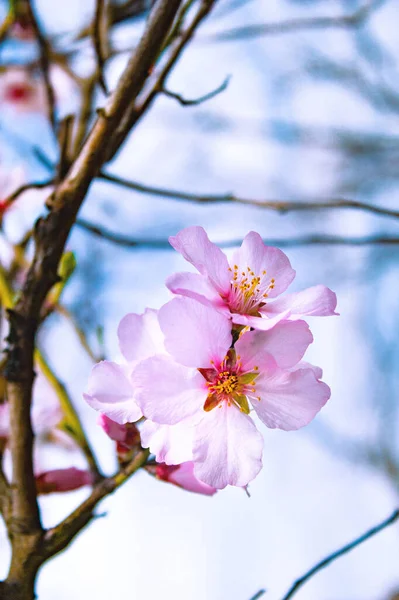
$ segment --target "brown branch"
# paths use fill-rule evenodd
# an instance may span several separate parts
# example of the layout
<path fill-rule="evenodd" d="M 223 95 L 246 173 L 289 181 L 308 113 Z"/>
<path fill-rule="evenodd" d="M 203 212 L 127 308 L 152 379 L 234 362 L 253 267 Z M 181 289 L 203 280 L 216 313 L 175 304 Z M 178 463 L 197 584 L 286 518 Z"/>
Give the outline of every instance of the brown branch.
<path fill-rule="evenodd" d="M 355 246 L 378 245 L 399 245 L 399 237 L 379 236 L 351 237 L 324 235 L 310 235 L 296 238 L 284 238 L 278 239 L 272 238 L 268 238 L 264 240 L 268 245 L 282 247 L 298 247 L 310 245 L 334 245 Z M 164 239 L 140 239 L 113 232 L 102 226 L 90 222 L 85 219 L 80 218 L 76 220 L 76 226 L 98 237 L 122 247 L 129 248 L 172 249 L 168 241 Z M 240 245 L 243 240 L 238 238 L 221 242 L 217 245 L 224 247 L 235 247 Z"/>
<path fill-rule="evenodd" d="M 6 209 L 13 204 L 14 201 L 17 200 L 20 195 L 27 191 L 34 189 L 43 189 L 50 186 L 54 184 L 54 180 L 50 179 L 42 182 L 33 182 L 21 185 L 11 194 L 3 201 L 3 204 Z"/>
<path fill-rule="evenodd" d="M 186 99 L 180 94 L 171 91 L 165 88 L 161 90 L 163 94 L 178 101 L 182 106 L 193 106 L 201 104 L 213 98 L 221 93 L 227 89 L 230 79 L 229 75 L 220 86 L 214 90 L 196 99 Z"/>
<path fill-rule="evenodd" d="M 155 4 L 155 0 L 128 0 L 127 2 L 121 3 L 112 3 L 110 6 L 110 22 L 112 25 L 116 25 L 141 15 L 147 11 Z M 84 28 L 75 39 L 80 40 L 90 35 L 90 26 Z"/>
<path fill-rule="evenodd" d="M 292 33 L 304 30 L 345 29 L 358 27 L 364 24 L 374 10 L 375 11 L 380 5 L 382 0 L 370 0 L 352 14 L 333 17 L 317 17 L 301 19 L 292 19 L 275 23 L 253 24 L 244 26 L 240 26 L 202 37 L 202 41 L 219 42 L 243 40 L 270 35 L 276 35 Z"/>
<path fill-rule="evenodd" d="M 308 202 L 302 201 L 260 200 L 235 196 L 234 194 L 208 195 L 197 194 L 170 189 L 160 188 L 143 184 L 120 177 L 112 175 L 103 171 L 98 175 L 102 179 L 141 193 L 179 200 L 183 200 L 198 203 L 231 203 L 244 204 L 267 209 L 274 210 L 280 213 L 286 213 L 294 211 L 334 209 L 353 209 L 362 210 L 380 215 L 399 219 L 399 210 L 394 210 L 387 208 L 352 200 L 341 198 L 334 198 L 324 201 L 317 200 Z"/>
<path fill-rule="evenodd" d="M 142 450 L 134 457 L 132 461 L 118 471 L 114 476 L 106 478 L 96 484 L 90 496 L 62 522 L 54 528 L 48 530 L 45 535 L 44 542 L 44 553 L 46 557 L 50 557 L 64 549 L 74 538 L 94 517 L 94 510 L 99 502 L 118 488 L 132 475 L 142 467 L 146 462 L 149 455 L 149 450 Z"/>
<path fill-rule="evenodd" d="M 50 77 L 50 57 L 52 53 L 50 44 L 42 31 L 35 14 L 32 0 L 27 0 L 27 7 L 30 21 L 36 37 L 40 52 L 39 61 L 46 91 L 49 117 L 50 122 L 54 131 L 56 130 L 55 113 L 55 96 Z"/>
<path fill-rule="evenodd" d="M 322 560 L 313 567 L 299 579 L 292 586 L 282 600 L 290 600 L 302 586 L 318 572 L 340 557 L 349 552 L 375 535 L 394 523 L 399 519 L 399 510 L 395 510 L 392 515 L 354 540 L 337 551 L 331 554 Z"/>
<path fill-rule="evenodd" d="M 95 14 L 93 23 L 92 32 L 93 45 L 95 52 L 98 81 L 104 93 L 107 95 L 108 92 L 104 76 L 104 69 L 108 54 L 108 24 L 107 5 L 106 0 L 96 0 Z"/>
<path fill-rule="evenodd" d="M 35 488 L 32 460 L 33 437 L 30 414 L 33 378 L 33 359 L 35 339 L 43 303 L 51 287 L 56 283 L 58 266 L 68 235 L 89 187 L 105 160 L 108 140 L 119 124 L 128 107 L 136 98 L 146 81 L 150 69 L 158 55 L 178 10 L 182 0 L 158 0 L 152 12 L 138 47 L 130 59 L 120 80 L 106 107 L 99 115 L 82 149 L 65 178 L 53 193 L 48 203 L 50 214 L 45 218 L 39 219 L 35 227 L 34 236 L 36 246 L 33 260 L 28 272 L 18 301 L 13 310 L 9 311 L 10 329 L 6 370 L 7 393 L 10 404 L 11 440 L 11 451 L 13 467 L 12 492 L 13 544 L 13 555 L 10 575 L 21 577 L 17 566 L 32 559 L 37 549 L 26 543 L 28 534 L 36 532 L 41 536 L 41 528 Z"/>
<path fill-rule="evenodd" d="M 217 0 L 202 0 L 188 27 L 183 31 L 171 46 L 171 50 L 169 56 L 165 62 L 159 73 L 154 76 L 154 81 L 142 100 L 138 103 L 133 102 L 128 106 L 123 119 L 120 125 L 116 130 L 108 145 L 108 161 L 112 158 L 125 140 L 133 126 L 138 122 L 151 106 L 155 99 L 165 86 L 166 81 L 168 76 L 177 62 L 185 48 L 192 38 L 198 27 L 210 12 Z M 181 10 L 184 15 L 186 11 L 186 6 L 191 6 L 193 0 L 188 0 Z"/>

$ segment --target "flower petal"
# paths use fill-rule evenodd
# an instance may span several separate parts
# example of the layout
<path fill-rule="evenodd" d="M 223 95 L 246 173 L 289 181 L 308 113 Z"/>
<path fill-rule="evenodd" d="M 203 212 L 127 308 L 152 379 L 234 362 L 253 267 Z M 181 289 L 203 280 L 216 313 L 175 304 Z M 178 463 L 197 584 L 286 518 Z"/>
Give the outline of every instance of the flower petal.
<path fill-rule="evenodd" d="M 268 331 L 274 327 L 278 323 L 285 319 L 289 318 L 291 312 L 287 310 L 287 311 L 280 313 L 273 317 L 265 316 L 261 316 L 259 317 L 255 316 L 232 313 L 232 321 L 237 324 L 251 327 L 258 330 L 264 331 Z"/>
<path fill-rule="evenodd" d="M 257 430 L 251 418 L 243 413 L 233 405 L 229 406 L 225 402 L 205 415 L 201 422 L 197 425 L 193 449 L 194 473 L 199 480 L 217 489 L 222 489 L 228 485 L 243 487 L 256 477 L 262 466 L 262 460 L 263 438 Z"/>
<path fill-rule="evenodd" d="M 318 285 L 299 292 L 285 295 L 285 296 L 265 305 L 260 312 L 272 315 L 288 310 L 290 311 L 290 319 L 299 318 L 304 315 L 313 316 L 325 316 L 338 315 L 335 311 L 337 301 L 336 294 L 324 285 Z"/>
<path fill-rule="evenodd" d="M 325 404 L 330 396 L 330 389 L 325 383 L 318 381 L 313 370 L 309 368 L 300 368 L 294 371 L 287 371 L 279 370 L 270 376 L 262 373 L 256 381 L 256 391 L 262 400 L 250 399 L 259 417 L 268 427 L 286 430 L 296 430 L 308 424 Z"/>
<path fill-rule="evenodd" d="M 235 347 L 237 354 L 241 356 L 241 361 L 244 371 L 253 370 L 253 366 L 262 364 L 262 358 L 266 352 L 272 355 L 278 365 L 283 368 L 287 368 L 292 367 L 300 361 L 309 345 L 313 341 L 313 337 L 308 325 L 305 321 L 283 321 L 278 324 L 272 329 L 266 332 L 262 331 L 251 331 L 243 334 L 236 343 Z"/>
<path fill-rule="evenodd" d="M 229 315 L 231 315 L 225 303 L 222 299 L 220 295 L 207 277 L 201 275 L 196 273 L 184 272 L 176 273 L 167 278 L 166 285 L 170 291 L 171 291 L 175 294 L 189 297 L 206 305 L 215 307 Z"/>
<path fill-rule="evenodd" d="M 148 420 L 143 425 L 140 430 L 142 443 L 143 448 L 150 448 L 151 453 L 154 454 L 157 462 L 169 465 L 177 465 L 192 460 L 193 428 L 189 423 L 185 422 L 174 425 L 161 425 Z"/>
<path fill-rule="evenodd" d="M 118 328 L 118 336 L 120 349 L 125 359 L 129 362 L 134 362 L 145 359 L 152 355 L 164 352 L 163 335 L 158 322 L 158 311 L 151 309 L 148 309 L 141 315 L 133 313 L 127 314 L 121 321 Z"/>
<path fill-rule="evenodd" d="M 156 471 L 156 475 L 158 478 L 169 482 L 188 491 L 210 496 L 214 495 L 217 491 L 216 489 L 198 480 L 194 474 L 194 462 L 186 462 L 181 464 L 176 468 L 171 468 L 165 465 L 158 465 Z"/>
<path fill-rule="evenodd" d="M 138 404 L 147 418 L 161 424 L 174 425 L 200 412 L 208 394 L 205 380 L 197 370 L 188 368 L 173 361 L 170 357 L 162 355 L 156 355 L 139 363 L 132 373 L 132 380 Z"/>
<path fill-rule="evenodd" d="M 231 331 L 231 320 L 212 308 L 204 305 L 190 298 L 174 298 L 159 310 L 159 321 L 165 337 L 165 346 L 169 353 L 180 363 L 186 366 L 201 368 L 209 367 L 212 361 L 219 363 L 223 360 L 232 342 Z"/>
<path fill-rule="evenodd" d="M 202 227 L 194 226 L 183 229 L 175 236 L 170 237 L 169 241 L 173 248 L 182 254 L 185 259 L 198 269 L 201 275 L 208 276 L 218 292 L 225 293 L 230 289 L 230 281 L 229 266 L 227 258 L 220 248 L 210 241 L 205 231 Z"/>
<path fill-rule="evenodd" d="M 288 257 L 280 249 L 270 246 L 265 245 L 261 237 L 258 233 L 252 231 L 247 234 L 244 239 L 240 248 L 234 252 L 231 264 L 239 267 L 239 271 L 247 272 L 248 266 L 255 274 L 261 276 L 264 270 L 268 281 L 274 279 L 274 288 L 268 291 L 269 298 L 275 297 L 285 291 L 295 277 L 295 272 L 292 268 Z"/>
<path fill-rule="evenodd" d="M 142 415 L 141 411 L 136 402 L 132 385 L 125 373 L 124 369 L 118 364 L 108 361 L 102 361 L 93 367 L 89 379 L 87 391 L 83 396 L 87 403 L 96 410 L 101 412 L 114 421 L 120 424 L 137 421 Z"/>

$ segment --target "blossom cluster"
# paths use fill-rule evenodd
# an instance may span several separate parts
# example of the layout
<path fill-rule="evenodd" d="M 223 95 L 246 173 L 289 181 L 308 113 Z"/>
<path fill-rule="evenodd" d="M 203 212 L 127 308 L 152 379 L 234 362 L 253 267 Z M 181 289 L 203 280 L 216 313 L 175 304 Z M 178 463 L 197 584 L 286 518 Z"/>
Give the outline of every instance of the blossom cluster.
<path fill-rule="evenodd" d="M 118 329 L 119 346 L 125 363 L 102 361 L 93 368 L 84 397 L 91 406 L 102 414 L 102 426 L 113 439 L 124 444 L 127 424 L 140 421 L 141 445 L 150 450 L 158 464 L 158 476 L 200 493 L 211 493 L 228 485 L 244 487 L 257 476 L 262 466 L 263 439 L 255 424 L 259 420 L 269 428 L 295 430 L 308 424 L 329 399 L 331 390 L 321 379 L 321 369 L 301 360 L 314 338 L 303 316 L 326 316 L 335 314 L 336 296 L 330 289 L 321 285 L 279 297 L 293 281 L 295 274 L 286 255 L 281 250 L 266 245 L 257 233 L 251 231 L 229 261 L 220 248 L 210 242 L 204 229 L 196 226 L 185 229 L 170 239 L 171 246 L 199 271 L 173 274 L 165 284 L 175 296 L 158 310 L 148 309 L 141 315 L 130 313 L 123 318 Z"/>

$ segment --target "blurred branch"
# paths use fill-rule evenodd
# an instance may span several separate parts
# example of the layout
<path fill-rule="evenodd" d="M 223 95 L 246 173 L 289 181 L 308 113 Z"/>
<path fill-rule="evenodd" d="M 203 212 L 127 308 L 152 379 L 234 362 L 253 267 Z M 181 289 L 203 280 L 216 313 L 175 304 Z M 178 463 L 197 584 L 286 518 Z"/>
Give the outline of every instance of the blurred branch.
<path fill-rule="evenodd" d="M 32 0 L 26 0 L 31 24 L 34 31 L 39 48 L 40 55 L 39 60 L 46 91 L 49 117 L 50 122 L 54 131 L 56 130 L 55 113 L 55 96 L 50 77 L 50 63 L 51 65 L 50 57 L 52 53 L 51 47 L 49 42 L 43 33 L 36 17 Z"/>
<path fill-rule="evenodd" d="M 47 187 L 53 184 L 54 180 L 50 179 L 45 181 L 39 182 L 33 182 L 24 184 L 19 187 L 10 195 L 3 201 L 3 205 L 6 210 L 20 195 L 29 190 L 36 189 L 42 189 Z"/>
<path fill-rule="evenodd" d="M 277 35 L 291 33 L 303 30 L 317 30 L 341 28 L 352 28 L 361 26 L 370 17 L 371 13 L 379 8 L 383 0 L 370 0 L 361 7 L 351 14 L 333 17 L 317 17 L 302 19 L 292 19 L 280 22 L 274 23 L 255 24 L 237 27 L 203 37 L 202 40 L 213 42 L 233 41 L 270 35 Z"/>
<path fill-rule="evenodd" d="M 296 238 L 287 238 L 277 239 L 269 238 L 263 241 L 269 245 L 283 247 L 297 247 L 311 245 L 339 245 L 354 246 L 377 245 L 399 245 L 399 237 L 378 236 L 352 237 L 321 235 L 310 235 Z M 99 225 L 94 224 L 84 219 L 80 218 L 76 220 L 76 226 L 98 237 L 113 243 L 122 247 L 131 248 L 139 248 L 143 247 L 161 249 L 172 249 L 168 241 L 164 239 L 140 239 L 113 232 Z M 242 239 L 238 238 L 221 242 L 217 245 L 224 247 L 233 247 L 241 245 Z"/>
<path fill-rule="evenodd" d="M 230 79 L 229 75 L 220 86 L 214 90 L 196 99 L 185 99 L 182 95 L 173 92 L 165 88 L 161 90 L 163 94 L 178 101 L 182 106 L 191 106 L 198 105 L 211 99 L 218 95 L 227 89 Z"/>
<path fill-rule="evenodd" d="M 146 462 L 149 455 L 149 450 L 142 450 L 136 454 L 132 461 L 118 471 L 114 476 L 106 478 L 96 484 L 90 496 L 60 524 L 46 532 L 44 540 L 44 552 L 47 557 L 50 557 L 64 549 L 73 539 L 94 517 L 94 509 L 101 500 L 112 493 L 124 483 L 126 482 L 128 478 L 141 468 Z"/>
<path fill-rule="evenodd" d="M 116 25 L 133 18 L 137 17 L 150 10 L 155 3 L 155 0 L 129 0 L 123 3 L 118 3 L 112 2 L 110 6 L 110 21 L 111 25 Z M 77 40 L 83 39 L 90 34 L 90 26 L 84 28 L 77 37 Z"/>
<path fill-rule="evenodd" d="M 262 589 L 261 589 L 253 596 L 252 596 L 250 600 L 259 600 L 266 592 L 266 590 Z"/>
<path fill-rule="evenodd" d="M 299 579 L 292 586 L 282 600 L 290 600 L 302 586 L 318 572 L 340 557 L 349 552 L 375 535 L 397 521 L 399 517 L 399 509 L 396 509 L 392 515 L 350 543 L 346 545 L 337 551 L 331 554 L 322 560 L 313 567 Z"/>
<path fill-rule="evenodd" d="M 96 0 L 96 5 L 92 31 L 93 44 L 95 53 L 98 77 L 99 84 L 106 95 L 108 92 L 104 76 L 104 68 L 108 55 L 109 46 L 108 39 L 108 27 L 107 0 Z"/>
<path fill-rule="evenodd" d="M 94 363 L 98 362 L 102 359 L 94 353 L 87 340 L 86 336 L 84 332 L 78 325 L 75 320 L 73 316 L 66 307 L 60 304 L 56 304 L 54 308 L 56 312 L 63 316 L 64 318 L 68 320 L 77 336 L 82 347 L 90 358 Z"/>
<path fill-rule="evenodd" d="M 310 202 L 298 201 L 258 200 L 247 198 L 238 197 L 232 194 L 218 195 L 204 195 L 161 188 L 146 185 L 109 174 L 105 172 L 100 172 L 99 177 L 104 180 L 133 190 L 141 193 L 179 200 L 183 200 L 198 203 L 231 203 L 244 204 L 277 211 L 283 213 L 294 211 L 331 209 L 340 208 L 338 209 L 346 208 L 362 210 L 376 214 L 399 219 L 399 210 L 394 210 L 353 200 L 338 198 L 333 198 L 327 201 L 314 201 Z"/>

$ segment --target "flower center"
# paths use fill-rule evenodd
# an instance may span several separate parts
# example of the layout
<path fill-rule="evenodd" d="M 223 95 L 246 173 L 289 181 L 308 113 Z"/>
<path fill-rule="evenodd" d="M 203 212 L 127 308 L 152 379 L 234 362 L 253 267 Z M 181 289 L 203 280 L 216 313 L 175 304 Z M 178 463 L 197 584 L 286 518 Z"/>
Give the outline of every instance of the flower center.
<path fill-rule="evenodd" d="M 206 385 L 208 389 L 208 396 L 204 405 L 204 410 L 208 412 L 225 401 L 229 405 L 234 404 L 243 412 L 249 414 L 250 410 L 247 396 L 259 398 L 256 394 L 255 380 L 259 374 L 257 365 L 252 368 L 254 369 L 243 372 L 240 356 L 236 356 L 234 349 L 230 349 L 228 354 L 218 366 L 213 363 L 211 368 L 202 368 L 198 369 L 206 381 Z"/>
<path fill-rule="evenodd" d="M 267 271 L 263 270 L 260 274 L 256 274 L 249 265 L 245 270 L 239 271 L 238 265 L 234 265 L 233 269 L 228 269 L 232 272 L 231 287 L 227 300 L 229 304 L 231 311 L 240 314 L 249 314 L 256 315 L 260 306 L 264 304 L 270 292 L 275 286 L 275 279 L 267 277 Z"/>

